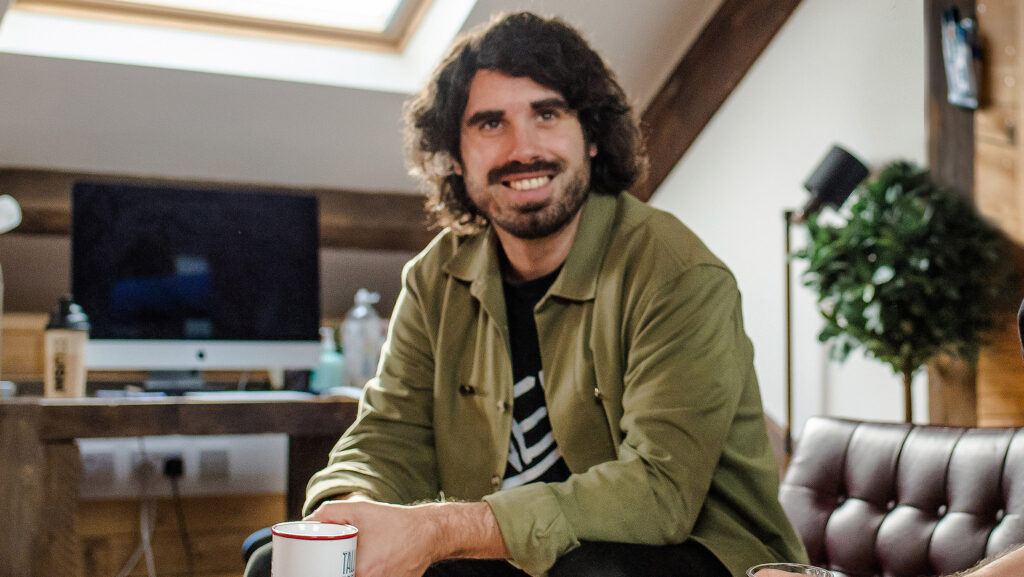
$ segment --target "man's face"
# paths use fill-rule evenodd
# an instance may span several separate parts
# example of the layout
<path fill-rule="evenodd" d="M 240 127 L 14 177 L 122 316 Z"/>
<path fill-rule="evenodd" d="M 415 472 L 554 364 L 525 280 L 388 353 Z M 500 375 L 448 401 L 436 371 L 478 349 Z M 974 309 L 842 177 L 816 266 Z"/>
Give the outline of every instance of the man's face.
<path fill-rule="evenodd" d="M 589 184 L 590 160 L 597 152 L 596 145 L 586 143 L 575 111 L 570 110 L 562 95 L 525 77 L 511 77 L 496 71 L 480 70 L 474 77 L 461 123 L 460 149 L 462 162 L 455 165 L 455 172 L 463 177 L 469 197 L 479 210 L 496 226 L 519 238 L 529 239 L 546 237 L 559 231 L 572 221 L 586 200 Z"/>

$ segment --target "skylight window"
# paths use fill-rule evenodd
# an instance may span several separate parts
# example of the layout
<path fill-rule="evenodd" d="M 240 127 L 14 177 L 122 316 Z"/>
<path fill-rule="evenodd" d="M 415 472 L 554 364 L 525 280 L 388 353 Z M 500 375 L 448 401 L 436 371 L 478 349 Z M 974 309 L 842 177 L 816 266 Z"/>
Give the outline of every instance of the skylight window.
<path fill-rule="evenodd" d="M 411 94 L 421 87 L 474 6 L 474 0 L 14 0 L 0 22 L 0 52 L 261 78 Z M 308 7 L 286 18 L 284 10 L 299 6 Z M 337 17 L 343 12 L 350 19 L 343 29 Z M 314 6 L 322 7 L 328 12 L 312 15 Z M 383 25 L 383 33 L 366 30 Z"/>
<path fill-rule="evenodd" d="M 403 3 L 399 0 L 376 0 L 369 2 L 361 0 L 189 0 L 123 0 L 114 3 L 131 7 L 146 6 L 177 9 L 197 13 L 266 21 L 275 21 L 381 33 L 385 31 L 394 16 Z"/>
<path fill-rule="evenodd" d="M 398 51 L 405 43 L 431 0 L 14 0 L 11 9 L 42 13 L 236 34 L 278 37 L 301 41 L 358 44 L 363 48 Z"/>

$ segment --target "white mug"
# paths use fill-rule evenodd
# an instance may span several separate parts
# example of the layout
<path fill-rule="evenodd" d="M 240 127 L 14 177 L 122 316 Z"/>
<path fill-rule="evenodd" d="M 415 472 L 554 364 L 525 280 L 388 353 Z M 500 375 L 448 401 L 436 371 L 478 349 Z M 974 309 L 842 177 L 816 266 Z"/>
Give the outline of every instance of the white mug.
<path fill-rule="evenodd" d="M 747 571 L 747 577 L 775 577 L 786 575 L 793 577 L 799 576 L 820 577 L 835 577 L 835 573 L 823 568 L 808 565 L 793 563 L 766 563 L 749 568 Z"/>
<path fill-rule="evenodd" d="M 296 521 L 275 524 L 272 528 L 272 552 L 271 573 L 272 577 L 355 577 L 355 559 L 358 529 L 352 525 L 316 522 L 312 521 Z"/>

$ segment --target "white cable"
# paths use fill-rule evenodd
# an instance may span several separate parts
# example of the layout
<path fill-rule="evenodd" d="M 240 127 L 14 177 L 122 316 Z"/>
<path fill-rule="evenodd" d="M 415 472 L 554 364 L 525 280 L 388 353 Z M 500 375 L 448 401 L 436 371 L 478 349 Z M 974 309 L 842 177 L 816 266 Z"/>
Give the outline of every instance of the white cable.
<path fill-rule="evenodd" d="M 127 577 L 134 569 L 145 553 L 147 557 L 147 567 L 150 577 L 155 577 L 155 568 L 152 564 L 152 551 L 149 547 L 151 539 L 151 534 L 155 526 L 155 515 L 150 515 L 150 509 L 153 504 L 151 501 L 143 501 L 140 505 L 140 542 L 127 561 L 125 565 L 116 577 Z"/>
<path fill-rule="evenodd" d="M 156 577 L 155 565 L 151 543 L 151 536 L 154 529 L 156 520 L 155 499 L 149 496 L 147 491 L 152 469 L 145 449 L 144 438 L 140 437 L 138 439 L 140 453 L 142 461 L 136 468 L 139 473 L 139 488 L 140 510 L 139 522 L 140 528 L 140 542 L 116 577 L 127 577 L 134 569 L 144 555 L 146 559 L 147 570 L 149 577 Z"/>
<path fill-rule="evenodd" d="M 155 524 L 155 511 L 151 510 L 154 504 L 151 500 L 145 503 L 142 507 L 142 516 L 141 523 L 146 529 L 142 531 L 141 540 L 146 562 L 147 570 L 149 577 L 156 577 L 156 573 L 151 540 L 151 534 Z"/>
<path fill-rule="evenodd" d="M 149 494 L 150 484 L 152 480 L 153 468 L 146 451 L 143 437 L 138 437 L 142 460 L 141 467 L 140 491 L 139 496 L 142 501 L 140 512 L 140 538 L 149 577 L 156 577 L 151 538 L 152 533 L 155 523 L 154 497 Z"/>
<path fill-rule="evenodd" d="M 140 543 L 132 553 L 125 565 L 116 577 L 127 577 L 137 564 L 143 553 L 143 549 Z"/>

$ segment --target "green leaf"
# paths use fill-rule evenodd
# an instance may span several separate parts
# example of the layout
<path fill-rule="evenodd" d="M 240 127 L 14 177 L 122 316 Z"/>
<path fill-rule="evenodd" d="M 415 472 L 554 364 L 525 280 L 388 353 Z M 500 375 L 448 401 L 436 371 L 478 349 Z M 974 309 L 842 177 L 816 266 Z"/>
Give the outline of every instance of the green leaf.
<path fill-rule="evenodd" d="M 867 303 L 871 302 L 874 297 L 875 293 L 875 287 L 873 284 L 869 284 L 864 287 L 863 298 L 862 296 L 864 302 Z"/>
<path fill-rule="evenodd" d="M 897 183 L 891 186 L 886 190 L 885 195 L 885 201 L 891 204 L 896 202 L 898 198 L 901 194 L 903 190 L 902 185 Z"/>
<path fill-rule="evenodd" d="M 865 330 L 878 334 L 882 334 L 884 331 L 884 325 L 881 318 L 881 303 L 875 302 L 865 308 L 862 315 L 866 322 L 864 326 Z"/>
<path fill-rule="evenodd" d="M 888 282 L 895 277 L 895 272 L 893 268 L 889 266 L 880 266 L 875 271 L 872 277 L 872 283 L 876 285 L 880 285 Z"/>

